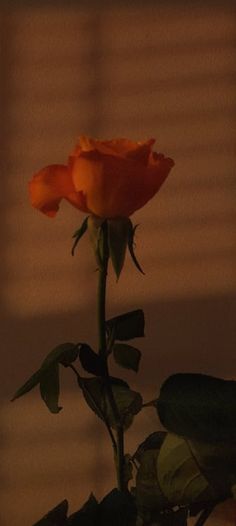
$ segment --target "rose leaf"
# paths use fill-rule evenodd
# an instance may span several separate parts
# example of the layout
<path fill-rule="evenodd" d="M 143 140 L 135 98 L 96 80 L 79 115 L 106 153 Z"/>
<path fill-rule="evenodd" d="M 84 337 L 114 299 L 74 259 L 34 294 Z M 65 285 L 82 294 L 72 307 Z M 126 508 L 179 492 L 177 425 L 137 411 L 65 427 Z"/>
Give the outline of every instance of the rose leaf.
<path fill-rule="evenodd" d="M 86 344 L 81 344 L 79 347 L 79 356 L 80 362 L 84 370 L 91 374 L 95 375 L 96 376 L 103 376 L 104 372 L 104 364 L 100 356 L 92 350 L 90 346 Z"/>
<path fill-rule="evenodd" d="M 117 364 L 127 369 L 130 369 L 136 372 L 138 372 L 140 360 L 141 358 L 141 352 L 136 348 L 127 344 L 123 344 L 115 343 L 113 346 L 113 355 L 115 360 Z"/>
<path fill-rule="evenodd" d="M 58 406 L 58 402 L 60 389 L 59 382 L 59 367 L 57 363 L 47 368 L 43 373 L 40 380 L 40 390 L 41 396 L 51 413 L 57 413 L 63 408 Z"/>
<path fill-rule="evenodd" d="M 139 309 L 137 310 L 128 312 L 124 314 L 115 317 L 111 319 L 106 322 L 106 326 L 108 334 L 112 334 L 114 340 L 126 341 L 138 337 L 144 337 L 144 329 L 145 323 L 143 310 Z"/>
<path fill-rule="evenodd" d="M 167 430 L 186 437 L 211 442 L 236 440 L 236 381 L 225 380 L 201 374 L 176 374 L 169 377 L 163 384 L 161 388 L 159 397 L 156 405 L 159 417 L 163 425 Z"/>
<path fill-rule="evenodd" d="M 66 523 L 67 518 L 68 506 L 68 502 L 69 501 L 65 500 L 58 505 L 49 512 L 40 520 L 32 526 L 66 526 L 67 522 Z"/>

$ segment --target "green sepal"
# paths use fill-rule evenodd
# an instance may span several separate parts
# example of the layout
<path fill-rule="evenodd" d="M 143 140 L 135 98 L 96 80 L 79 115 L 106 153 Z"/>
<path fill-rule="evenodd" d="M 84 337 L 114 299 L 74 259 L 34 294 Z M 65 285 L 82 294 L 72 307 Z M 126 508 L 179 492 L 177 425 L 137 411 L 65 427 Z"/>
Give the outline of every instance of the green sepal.
<path fill-rule="evenodd" d="M 162 424 L 168 431 L 194 439 L 210 442 L 232 441 L 236 441 L 236 381 L 225 380 L 201 374 L 176 374 L 169 377 L 164 383 L 161 388 L 159 397 L 157 401 L 157 411 Z"/>
<path fill-rule="evenodd" d="M 141 352 L 136 348 L 127 344 L 121 343 L 123 344 L 115 343 L 113 346 L 113 355 L 115 360 L 117 364 L 124 368 L 134 370 L 132 371 L 138 372 L 140 360 L 141 358 Z"/>
<path fill-rule="evenodd" d="M 135 254 L 134 249 L 135 244 L 134 241 L 135 232 L 137 228 L 140 225 L 136 225 L 133 227 L 131 220 L 129 220 L 128 237 L 128 246 L 131 257 L 137 269 L 144 275 L 146 275 L 145 274 L 140 265 Z"/>
<path fill-rule="evenodd" d="M 129 226 L 130 220 L 127 218 L 119 218 L 115 219 L 108 219 L 108 242 L 109 252 L 115 273 L 118 280 L 122 270 L 124 264 L 127 245 L 128 243 L 130 224 Z"/>
<path fill-rule="evenodd" d="M 88 217 L 88 224 L 87 222 L 90 240 L 92 247 L 99 269 L 103 269 L 104 247 L 104 235 L 102 226 L 105 221 L 104 219 L 93 215 L 92 215 Z"/>
<path fill-rule="evenodd" d="M 66 526 L 67 524 L 68 500 L 63 500 L 63 501 L 49 512 L 40 520 L 36 523 L 35 522 L 33 526 Z"/>
<path fill-rule="evenodd" d="M 106 328 L 109 336 L 111 333 L 113 340 L 117 340 L 124 341 L 139 337 L 144 337 L 144 329 L 145 323 L 144 314 L 141 309 L 136 309 L 138 310 L 128 312 L 124 314 L 117 316 L 106 321 Z"/>
<path fill-rule="evenodd" d="M 117 489 L 113 489 L 109 494 L 104 497 L 99 506 L 100 510 L 100 524 L 103 526 L 136 526 L 136 521 L 137 511 L 134 497 L 128 492 L 122 492 Z"/>
<path fill-rule="evenodd" d="M 39 384 L 40 386 L 40 391 L 42 398 L 51 412 L 56 413 L 60 411 L 61 407 L 58 406 L 59 388 L 59 364 L 67 367 L 77 359 L 79 351 L 79 345 L 71 343 L 64 343 L 53 349 L 44 360 L 41 366 L 16 392 L 11 401 L 13 401 L 30 391 Z"/>
<path fill-rule="evenodd" d="M 74 233 L 72 237 L 76 239 L 75 240 L 71 250 L 72 256 L 74 256 L 75 250 L 77 246 L 78 243 L 82 237 L 85 233 L 87 229 L 88 225 L 88 217 L 86 217 L 83 222 L 80 228 Z"/>
<path fill-rule="evenodd" d="M 99 519 L 99 506 L 98 502 L 92 492 L 90 496 L 80 510 L 74 513 L 69 517 L 67 521 L 66 526 L 97 526 Z"/>

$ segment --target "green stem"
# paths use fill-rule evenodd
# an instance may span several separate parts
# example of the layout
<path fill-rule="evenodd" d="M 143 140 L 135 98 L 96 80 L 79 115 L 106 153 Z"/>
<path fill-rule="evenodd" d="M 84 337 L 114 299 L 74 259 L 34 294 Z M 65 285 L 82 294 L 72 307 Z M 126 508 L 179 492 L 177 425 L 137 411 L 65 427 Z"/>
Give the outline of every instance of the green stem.
<path fill-rule="evenodd" d="M 99 344 L 99 354 L 105 363 L 107 361 L 106 358 L 107 351 L 106 346 L 106 286 L 108 265 L 109 257 L 109 253 L 107 243 L 107 227 L 104 223 L 102 229 L 102 234 L 101 234 L 103 238 L 102 243 L 102 252 L 101 257 L 102 261 L 102 266 L 99 270 L 98 291 L 98 308 L 97 312 L 98 316 L 98 322 Z"/>
<path fill-rule="evenodd" d="M 117 442 L 117 460 L 116 458 L 117 464 L 117 486 L 120 491 L 125 491 L 127 488 L 124 479 L 124 432 L 123 427 L 124 426 L 120 425 L 117 428 L 116 434 Z"/>
<path fill-rule="evenodd" d="M 151 400 L 150 402 L 143 403 L 142 406 L 143 408 L 148 407 L 155 407 L 157 403 L 157 399 L 153 399 L 155 400 Z"/>
<path fill-rule="evenodd" d="M 212 512 L 214 508 L 214 506 L 213 506 L 206 508 L 201 514 L 196 523 L 195 526 L 203 526 L 209 517 Z"/>
<path fill-rule="evenodd" d="M 106 288 L 108 265 L 109 258 L 108 235 L 107 224 L 105 221 L 101 228 L 101 235 L 100 256 L 101 264 L 99 269 L 98 292 L 98 323 L 99 345 L 99 354 L 104 363 L 104 384 L 114 417 L 117 425 L 116 440 L 116 459 L 117 481 L 117 486 L 120 491 L 125 491 L 124 474 L 124 433 L 122 424 L 120 420 L 120 416 L 113 393 L 110 378 L 108 366 L 107 354 L 106 323 Z"/>

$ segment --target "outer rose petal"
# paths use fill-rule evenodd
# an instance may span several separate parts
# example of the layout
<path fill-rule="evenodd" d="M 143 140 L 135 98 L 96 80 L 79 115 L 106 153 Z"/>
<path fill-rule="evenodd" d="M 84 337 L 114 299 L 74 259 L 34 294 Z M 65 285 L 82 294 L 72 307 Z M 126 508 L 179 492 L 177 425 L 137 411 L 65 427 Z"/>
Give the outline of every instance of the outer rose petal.
<path fill-rule="evenodd" d="M 71 204 L 83 212 L 88 213 L 90 213 L 90 211 L 88 207 L 87 206 L 87 200 L 85 194 L 81 191 L 77 192 L 73 191 L 74 192 L 65 197 L 66 200 L 70 202 L 70 204 Z"/>
<path fill-rule="evenodd" d="M 50 217 L 54 217 L 58 210 L 61 199 L 65 198 L 75 206 L 83 211 L 87 211 L 85 204 L 85 198 L 81 193 L 77 193 L 73 185 L 70 171 L 67 166 L 61 165 L 53 165 L 46 167 L 36 174 L 29 183 L 29 191 L 31 203 L 34 207 L 38 209 Z"/>
<path fill-rule="evenodd" d="M 171 159 L 166 159 L 158 154 L 157 159 L 152 158 L 150 163 L 146 166 L 135 159 L 125 158 L 103 154 L 96 151 L 82 152 L 80 156 L 74 160 L 74 164 L 72 170 L 72 177 L 74 184 L 76 190 L 82 192 L 86 196 L 87 206 L 92 213 L 100 217 L 106 217 L 110 218 L 119 216 L 128 217 L 136 210 L 140 208 L 150 199 L 154 196 L 167 176 L 174 163 Z"/>

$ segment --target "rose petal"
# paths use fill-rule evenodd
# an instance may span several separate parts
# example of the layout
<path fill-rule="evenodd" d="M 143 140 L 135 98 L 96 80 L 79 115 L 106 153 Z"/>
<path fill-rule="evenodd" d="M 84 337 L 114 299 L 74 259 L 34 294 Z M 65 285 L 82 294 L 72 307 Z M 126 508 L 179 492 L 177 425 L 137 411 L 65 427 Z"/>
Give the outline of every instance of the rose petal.
<path fill-rule="evenodd" d="M 85 136 L 80 136 L 79 140 L 79 144 L 82 152 L 95 151 L 95 150 L 101 153 L 106 154 L 113 154 L 113 150 L 110 144 L 110 141 L 102 141 L 98 140 Z"/>
<path fill-rule="evenodd" d="M 88 213 L 92 212 L 88 209 L 87 203 L 87 199 L 85 194 L 81 191 L 75 192 L 74 190 L 74 192 L 65 197 L 65 198 L 68 202 L 83 212 Z"/>
<path fill-rule="evenodd" d="M 155 143 L 155 139 L 151 139 L 144 143 L 140 143 L 140 145 L 138 145 L 136 149 L 127 152 L 127 158 L 130 158 L 135 160 L 145 165 L 147 165 L 151 152 L 152 145 Z"/>
<path fill-rule="evenodd" d="M 38 209 L 48 216 L 50 217 L 54 217 L 58 211 L 60 202 L 62 198 L 65 198 L 75 206 L 85 212 L 85 203 L 83 195 L 81 193 L 77 194 L 74 187 L 71 176 L 71 173 L 67 166 L 61 165 L 51 165 L 42 169 L 41 171 L 34 175 L 33 179 L 29 183 L 29 193 L 32 206 Z"/>
<path fill-rule="evenodd" d="M 75 159 L 72 171 L 72 177 L 76 191 L 81 191 L 86 197 L 87 207 L 91 212 L 100 217 L 110 217 L 129 216 L 136 210 L 140 208 L 150 199 L 154 196 L 167 176 L 173 164 L 172 160 L 159 158 L 146 167 L 136 160 L 108 155 L 104 155 L 95 151 L 88 151 L 82 153 L 79 158 Z"/>
<path fill-rule="evenodd" d="M 139 152 L 147 148 L 150 154 L 151 148 L 151 146 L 155 143 L 155 139 L 151 139 L 146 141 L 139 142 L 135 142 L 125 138 L 119 138 L 114 140 L 108 141 L 104 141 L 103 144 L 105 143 L 112 151 L 113 154 L 121 155 L 123 157 L 128 157 L 135 158 L 136 153 L 137 154 L 137 158 L 139 158 Z"/>
<path fill-rule="evenodd" d="M 151 150 L 152 145 L 155 143 L 155 139 L 150 139 L 146 141 L 140 142 L 135 142 L 125 138 L 121 138 L 113 140 L 107 141 L 102 141 L 85 136 L 80 136 L 79 143 L 76 147 L 72 155 L 77 156 L 82 152 L 86 152 L 96 150 L 103 154 L 111 155 L 115 155 L 123 157 L 129 157 L 137 160 L 145 164 L 147 163 Z"/>
<path fill-rule="evenodd" d="M 145 203 L 155 195 L 164 181 L 174 164 L 173 160 L 151 151 L 155 139 L 139 142 L 135 142 L 125 138 L 119 138 L 114 140 L 102 141 L 85 136 L 81 136 L 78 143 L 69 157 L 67 167 L 62 165 L 53 165 L 45 168 L 35 175 L 29 186 L 32 205 L 53 218 L 58 209 L 61 199 L 65 198 L 70 203 L 84 212 L 91 213 L 100 217 L 128 217 L 135 211 L 145 205 Z"/>

